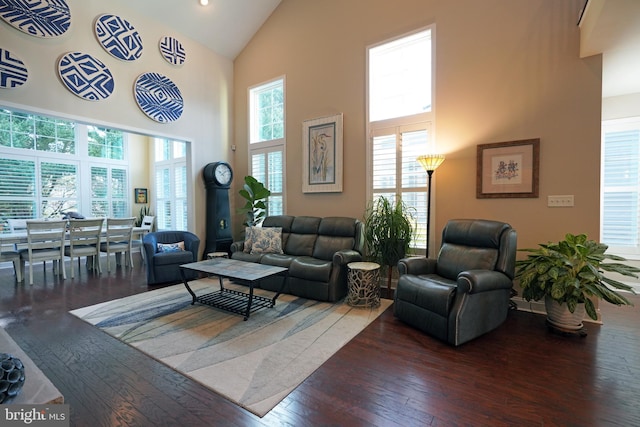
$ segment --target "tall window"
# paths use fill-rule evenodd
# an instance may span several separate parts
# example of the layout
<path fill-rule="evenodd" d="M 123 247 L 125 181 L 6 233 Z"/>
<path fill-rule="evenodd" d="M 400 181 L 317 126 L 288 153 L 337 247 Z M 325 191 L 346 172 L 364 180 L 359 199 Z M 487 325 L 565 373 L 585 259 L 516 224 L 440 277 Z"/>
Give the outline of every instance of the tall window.
<path fill-rule="evenodd" d="M 640 189 L 640 117 L 630 119 L 612 120 L 603 122 L 602 152 L 601 219 L 601 240 L 609 246 L 611 252 L 635 259 L 640 259 L 640 206 L 638 193 Z"/>
<path fill-rule="evenodd" d="M 433 91 L 433 45 L 435 26 L 430 27 L 368 48 L 368 132 L 371 140 L 367 150 L 369 176 L 368 189 L 371 200 L 383 196 L 395 201 L 400 199 L 414 210 L 416 237 L 412 244 L 413 248 L 424 248 L 426 241 L 426 202 L 427 182 L 426 173 L 416 161 L 417 156 L 435 151 L 431 132 L 434 126 Z"/>
<path fill-rule="evenodd" d="M 249 160 L 250 174 L 265 185 L 271 192 L 268 202 L 268 215 L 279 215 L 284 213 L 284 205 L 285 159 L 284 155 L 285 141 L 285 104 L 284 79 L 281 78 L 249 89 L 249 115 L 250 131 Z"/>
<path fill-rule="evenodd" d="M 0 108 L 0 225 L 5 225 L 8 218 L 58 218 L 66 211 L 77 211 L 87 216 L 129 216 L 128 166 L 125 149 L 125 137 L 121 131 L 84 125 L 64 120 Z"/>
<path fill-rule="evenodd" d="M 187 143 L 182 141 L 176 141 L 164 139 L 155 139 L 155 178 L 156 206 L 155 210 L 157 229 L 188 230 L 187 151 Z"/>

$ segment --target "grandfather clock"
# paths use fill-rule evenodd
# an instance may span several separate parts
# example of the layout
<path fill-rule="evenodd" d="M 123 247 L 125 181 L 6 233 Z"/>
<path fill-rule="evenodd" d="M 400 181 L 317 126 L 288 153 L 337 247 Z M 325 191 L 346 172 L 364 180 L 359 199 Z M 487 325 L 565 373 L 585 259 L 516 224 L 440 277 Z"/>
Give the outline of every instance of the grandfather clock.
<path fill-rule="evenodd" d="M 233 172 L 229 164 L 221 161 L 207 164 L 203 170 L 203 177 L 207 194 L 206 217 L 206 242 L 204 256 L 213 252 L 229 252 L 231 244 L 233 241 L 231 223 L 229 197 L 229 191 L 233 176 Z"/>

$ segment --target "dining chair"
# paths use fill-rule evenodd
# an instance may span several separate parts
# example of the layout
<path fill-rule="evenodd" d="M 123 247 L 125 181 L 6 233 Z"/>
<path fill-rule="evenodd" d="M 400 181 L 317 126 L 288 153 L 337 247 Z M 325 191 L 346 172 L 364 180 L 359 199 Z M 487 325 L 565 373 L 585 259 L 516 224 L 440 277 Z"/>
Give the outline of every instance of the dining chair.
<path fill-rule="evenodd" d="M 26 233 L 27 224 L 26 226 L 27 219 L 9 218 L 7 222 L 9 228 L 9 232 L 13 234 L 18 233 Z M 15 251 L 19 251 L 20 249 L 24 249 L 28 246 L 17 243 L 13 245 Z"/>
<path fill-rule="evenodd" d="M 145 235 L 155 230 L 154 229 L 155 216 L 151 216 L 145 215 L 142 220 L 139 228 L 135 232 L 137 239 L 132 240 L 132 248 L 140 248 L 141 255 L 143 263 L 146 263 L 145 254 L 143 247 L 143 242 L 142 240 Z"/>
<path fill-rule="evenodd" d="M 33 285 L 33 263 L 43 261 L 46 268 L 46 261 L 53 261 L 54 273 L 56 270 L 58 275 L 62 274 L 63 278 L 66 279 L 66 272 L 64 266 L 64 258 L 65 236 L 67 222 L 63 220 L 54 220 L 50 221 L 27 221 L 27 248 L 19 250 L 21 261 L 21 273 L 24 277 L 24 264 L 27 260 L 29 264 L 29 275 L 30 285 Z"/>
<path fill-rule="evenodd" d="M 107 253 L 107 271 L 110 272 L 110 258 L 109 254 L 115 253 L 116 261 L 117 266 L 120 260 L 120 254 L 125 253 L 125 265 L 127 264 L 133 268 L 132 245 L 132 233 L 136 217 L 131 218 L 107 218 L 106 223 L 106 235 L 100 245 L 100 251 Z"/>
<path fill-rule="evenodd" d="M 2 245 L 0 248 L 0 262 L 13 262 L 14 269 L 16 276 L 18 282 L 22 282 L 23 278 L 22 274 L 20 253 L 18 251 L 14 250 L 13 245 L 7 250 L 8 245 Z"/>
<path fill-rule="evenodd" d="M 65 255 L 70 258 L 70 266 L 71 278 L 74 278 L 74 258 L 78 258 L 78 269 L 80 269 L 80 258 L 84 256 L 87 257 L 87 262 L 91 269 L 96 269 L 101 274 L 100 258 L 100 243 L 104 218 L 97 218 L 93 219 L 69 219 L 69 241 L 64 250 Z"/>

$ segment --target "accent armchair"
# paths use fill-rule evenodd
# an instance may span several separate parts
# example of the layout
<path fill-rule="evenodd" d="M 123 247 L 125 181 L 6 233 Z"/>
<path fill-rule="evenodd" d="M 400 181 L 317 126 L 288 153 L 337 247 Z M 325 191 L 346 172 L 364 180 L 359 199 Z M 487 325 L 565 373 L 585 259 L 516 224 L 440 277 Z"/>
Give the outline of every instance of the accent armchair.
<path fill-rule="evenodd" d="M 476 219 L 456 219 L 448 222 L 442 233 L 442 243 L 437 259 L 418 257 L 404 258 L 398 262 L 399 278 L 395 295 L 394 314 L 400 320 L 452 345 L 457 346 L 495 329 L 505 321 L 508 313 L 515 266 L 517 239 L 516 231 L 508 224 L 495 221 Z"/>
<path fill-rule="evenodd" d="M 146 260 L 147 284 L 152 285 L 163 283 L 181 281 L 182 279 L 179 266 L 187 263 L 196 262 L 198 258 L 200 239 L 193 233 L 186 231 L 160 231 L 148 233 L 142 237 Z M 186 271 L 187 279 L 194 279 L 198 277 L 197 272 Z"/>

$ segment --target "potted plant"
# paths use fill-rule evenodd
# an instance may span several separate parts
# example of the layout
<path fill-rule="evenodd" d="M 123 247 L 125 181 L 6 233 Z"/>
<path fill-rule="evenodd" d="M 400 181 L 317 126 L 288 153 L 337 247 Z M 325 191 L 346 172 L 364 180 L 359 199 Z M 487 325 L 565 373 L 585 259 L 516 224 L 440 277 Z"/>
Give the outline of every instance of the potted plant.
<path fill-rule="evenodd" d="M 414 231 L 412 210 L 400 198 L 394 203 L 387 198 L 383 196 L 374 200 L 367 208 L 364 219 L 364 235 L 367 251 L 367 258 L 387 268 L 387 292 L 390 296 L 390 286 L 393 268 L 408 252 Z"/>
<path fill-rule="evenodd" d="M 623 263 L 626 259 L 622 257 L 606 253 L 607 245 L 588 239 L 585 234 L 567 234 L 564 240 L 554 243 L 541 244 L 535 249 L 520 249 L 529 253 L 528 258 L 516 262 L 516 277 L 522 290 L 524 299 L 538 301 L 544 299 L 549 323 L 560 330 L 577 331 L 582 329 L 582 320 L 585 311 L 591 319 L 597 320 L 597 313 L 592 298 L 597 298 L 618 305 L 633 305 L 625 296 L 616 290 L 622 290 L 635 293 L 632 287 L 606 276 L 606 271 L 637 278 L 640 269 Z M 577 319 L 571 319 L 571 314 L 575 315 Z M 561 309 L 566 311 L 562 314 Z"/>
<path fill-rule="evenodd" d="M 238 194 L 246 200 L 245 205 L 241 208 L 236 209 L 238 214 L 246 215 L 245 225 L 250 226 L 248 227 L 259 225 L 266 216 L 267 210 L 266 199 L 270 196 L 271 192 L 260 182 L 252 176 L 245 176 L 244 180 L 245 184 Z"/>

